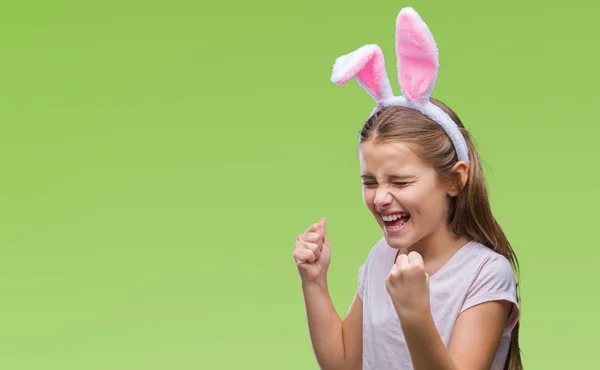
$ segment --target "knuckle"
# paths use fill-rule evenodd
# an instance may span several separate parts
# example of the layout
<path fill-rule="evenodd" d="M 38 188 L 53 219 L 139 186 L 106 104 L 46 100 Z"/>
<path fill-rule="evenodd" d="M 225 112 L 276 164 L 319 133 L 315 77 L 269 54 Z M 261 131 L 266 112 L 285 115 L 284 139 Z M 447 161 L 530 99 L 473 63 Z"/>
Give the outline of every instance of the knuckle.
<path fill-rule="evenodd" d="M 422 266 L 418 264 L 414 264 L 410 266 L 411 271 L 416 272 L 422 271 L 424 269 L 423 266 Z"/>

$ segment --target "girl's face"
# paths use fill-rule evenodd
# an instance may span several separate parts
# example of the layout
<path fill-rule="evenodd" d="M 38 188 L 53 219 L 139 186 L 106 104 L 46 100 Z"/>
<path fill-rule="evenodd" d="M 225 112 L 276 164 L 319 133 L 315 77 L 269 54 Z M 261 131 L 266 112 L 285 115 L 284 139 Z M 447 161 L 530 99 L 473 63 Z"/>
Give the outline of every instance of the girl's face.
<path fill-rule="evenodd" d="M 447 231 L 447 219 L 450 189 L 440 182 L 434 168 L 426 164 L 410 149 L 409 145 L 402 143 L 394 143 L 376 144 L 369 141 L 360 144 L 359 154 L 363 187 L 363 201 L 372 213 L 383 231 L 388 245 L 393 248 L 400 249 L 410 247 L 423 239 Z"/>

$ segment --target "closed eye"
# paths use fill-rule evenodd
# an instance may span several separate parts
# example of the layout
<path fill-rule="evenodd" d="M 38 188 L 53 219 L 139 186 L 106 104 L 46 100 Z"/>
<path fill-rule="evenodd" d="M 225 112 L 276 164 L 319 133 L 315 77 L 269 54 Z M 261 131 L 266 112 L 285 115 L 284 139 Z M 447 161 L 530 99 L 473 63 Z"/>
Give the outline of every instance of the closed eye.
<path fill-rule="evenodd" d="M 363 185 L 368 187 L 375 186 L 378 184 L 374 182 L 363 182 Z M 393 182 L 393 185 L 398 186 L 405 186 L 409 184 L 408 182 Z"/>

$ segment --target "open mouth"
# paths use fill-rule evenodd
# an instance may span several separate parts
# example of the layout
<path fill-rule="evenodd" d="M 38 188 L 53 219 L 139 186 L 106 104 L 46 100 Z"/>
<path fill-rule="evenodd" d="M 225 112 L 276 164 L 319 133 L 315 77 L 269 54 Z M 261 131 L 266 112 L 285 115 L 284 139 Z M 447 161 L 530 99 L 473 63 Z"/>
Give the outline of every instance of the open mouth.
<path fill-rule="evenodd" d="M 410 218 L 410 214 L 402 212 L 403 213 L 397 213 L 390 215 L 381 215 L 387 229 L 390 230 L 399 230 L 408 222 Z"/>

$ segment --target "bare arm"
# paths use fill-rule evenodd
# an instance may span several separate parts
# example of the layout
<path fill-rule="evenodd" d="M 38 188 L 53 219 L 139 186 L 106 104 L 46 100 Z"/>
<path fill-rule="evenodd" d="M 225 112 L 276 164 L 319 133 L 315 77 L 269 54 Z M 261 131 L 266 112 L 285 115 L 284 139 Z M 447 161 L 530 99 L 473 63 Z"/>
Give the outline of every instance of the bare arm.
<path fill-rule="evenodd" d="M 363 338 L 363 304 L 358 294 L 356 294 L 348 312 L 343 322 L 343 334 L 345 354 L 345 370 L 362 370 Z"/>
<path fill-rule="evenodd" d="M 490 369 L 502 335 L 511 310 L 512 304 L 506 301 L 493 301 L 477 305 L 464 311 L 458 318 L 453 331 L 449 345 L 449 351 L 455 363 L 459 369 Z"/>
<path fill-rule="evenodd" d="M 302 288 L 304 296 L 310 337 L 315 355 L 320 368 L 324 370 L 348 370 L 361 369 L 362 363 L 362 303 L 357 295 L 353 301 L 346 318 L 342 321 L 336 311 L 331 300 L 328 289 L 326 284 L 310 283 L 303 283 Z"/>

